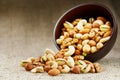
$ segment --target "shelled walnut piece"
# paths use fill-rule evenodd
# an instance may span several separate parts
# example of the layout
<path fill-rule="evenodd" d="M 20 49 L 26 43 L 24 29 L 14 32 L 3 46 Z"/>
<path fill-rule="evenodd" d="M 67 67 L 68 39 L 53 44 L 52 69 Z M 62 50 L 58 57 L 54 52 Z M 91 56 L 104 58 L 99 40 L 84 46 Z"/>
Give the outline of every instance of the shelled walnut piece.
<path fill-rule="evenodd" d="M 112 28 L 111 24 L 106 18 L 99 16 L 95 19 L 96 18 L 89 18 L 88 20 L 86 19 L 81 19 L 83 18 L 76 19 L 72 22 L 65 21 L 63 24 L 63 28 L 61 30 L 61 34 L 58 39 L 56 39 L 57 44 L 59 45 L 61 49 L 65 49 L 69 47 L 71 45 L 75 46 L 75 54 L 74 52 L 75 56 L 77 54 L 81 55 L 86 53 L 86 55 L 94 53 L 101 49 L 104 45 L 110 38 L 112 33 Z"/>
<path fill-rule="evenodd" d="M 31 57 L 25 60 L 22 60 L 21 62 L 21 66 L 25 68 L 26 71 L 29 71 L 33 73 L 40 73 L 47 72 L 49 75 L 54 76 L 55 76 L 61 73 L 67 73 L 71 72 L 76 74 L 83 73 L 90 73 L 88 72 L 94 73 L 101 72 L 102 69 L 99 63 L 93 63 L 89 61 L 85 60 L 84 61 L 84 56 L 80 55 L 71 56 L 71 54 L 75 52 L 75 51 L 76 50 L 72 49 L 74 51 L 72 51 L 68 49 L 63 49 L 56 53 L 49 49 L 46 49 L 45 53 L 46 54 L 37 58 L 35 58 Z M 70 48 L 73 47 L 75 46 L 70 46 Z M 67 53 L 68 55 L 65 54 Z"/>

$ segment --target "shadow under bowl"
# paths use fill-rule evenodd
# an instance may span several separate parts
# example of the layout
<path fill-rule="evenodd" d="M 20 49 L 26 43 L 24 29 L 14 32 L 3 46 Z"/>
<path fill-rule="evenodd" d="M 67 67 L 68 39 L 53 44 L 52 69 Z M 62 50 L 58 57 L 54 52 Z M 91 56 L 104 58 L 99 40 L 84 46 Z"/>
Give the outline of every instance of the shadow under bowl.
<path fill-rule="evenodd" d="M 85 58 L 86 60 L 90 60 L 90 61 L 94 62 L 101 59 L 102 58 L 109 53 L 109 52 L 112 48 L 115 43 L 117 36 L 117 23 L 114 15 L 112 11 L 106 6 L 101 4 L 95 3 L 85 3 L 87 4 L 82 4 L 72 8 L 63 14 L 59 19 L 56 24 L 54 29 L 53 36 L 54 42 L 58 50 L 59 49 L 60 51 L 60 46 L 56 43 L 56 39 L 58 39 L 59 38 L 61 34 L 61 29 L 64 27 L 63 24 L 66 20 L 67 21 L 71 22 L 76 19 L 79 18 L 83 18 L 87 19 L 91 17 L 97 18 L 95 17 L 101 16 L 105 17 L 108 21 L 110 21 L 112 26 L 111 26 L 113 30 L 112 33 L 111 37 L 104 45 L 100 50 L 94 53 L 90 54 L 88 54 Z"/>

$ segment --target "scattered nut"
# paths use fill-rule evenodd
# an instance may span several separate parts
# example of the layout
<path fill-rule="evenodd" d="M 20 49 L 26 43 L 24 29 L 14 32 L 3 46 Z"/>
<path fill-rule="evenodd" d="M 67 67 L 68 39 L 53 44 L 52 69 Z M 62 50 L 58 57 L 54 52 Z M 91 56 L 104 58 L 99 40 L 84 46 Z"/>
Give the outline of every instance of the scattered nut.
<path fill-rule="evenodd" d="M 36 67 L 31 70 L 31 72 L 35 73 L 39 73 L 44 72 L 44 70 L 42 66 L 38 66 L 40 67 Z"/>
<path fill-rule="evenodd" d="M 101 72 L 102 70 L 101 65 L 98 63 L 94 63 L 94 66 L 97 73 Z"/>
<path fill-rule="evenodd" d="M 44 69 L 47 73 L 50 69 L 51 71 L 51 66 L 49 65 L 45 65 L 44 68 Z"/>
<path fill-rule="evenodd" d="M 61 71 L 62 73 L 66 73 L 70 72 L 70 68 L 66 65 L 63 65 L 63 69 Z"/>
<path fill-rule="evenodd" d="M 25 66 L 26 71 L 28 71 L 32 70 L 35 66 L 31 63 L 27 63 Z"/>
<path fill-rule="evenodd" d="M 91 65 L 89 63 L 85 68 L 81 70 L 83 73 L 88 73 L 90 71 L 91 67 Z"/>
<path fill-rule="evenodd" d="M 56 76 L 56 75 L 60 74 L 60 71 L 57 69 L 52 69 L 48 71 L 48 74 L 52 76 Z"/>
<path fill-rule="evenodd" d="M 80 72 L 81 71 L 79 66 L 74 66 L 71 71 L 76 74 L 79 74 Z"/>
<path fill-rule="evenodd" d="M 58 58 L 57 60 L 56 58 L 56 62 L 59 64 L 57 65 L 64 65 L 66 62 L 66 60 L 62 58 Z"/>
<path fill-rule="evenodd" d="M 69 46 L 68 48 L 70 49 L 63 55 L 67 56 L 70 56 L 74 54 L 75 50 L 74 46 Z"/>

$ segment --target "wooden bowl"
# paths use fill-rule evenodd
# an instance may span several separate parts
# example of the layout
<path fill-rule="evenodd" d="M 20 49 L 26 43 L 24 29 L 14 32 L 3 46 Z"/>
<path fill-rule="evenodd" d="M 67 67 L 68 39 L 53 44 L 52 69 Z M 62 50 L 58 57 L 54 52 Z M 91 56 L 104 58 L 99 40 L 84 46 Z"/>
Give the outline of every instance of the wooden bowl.
<path fill-rule="evenodd" d="M 111 37 L 104 45 L 100 50 L 92 54 L 88 54 L 85 58 L 86 60 L 90 60 L 90 61 L 94 62 L 101 59 L 102 58 L 107 54 L 109 53 L 109 52 L 112 48 L 116 40 L 118 27 L 117 28 L 117 23 L 114 15 L 112 11 L 106 6 L 101 4 L 95 3 L 87 3 L 85 4 L 81 4 L 77 6 L 72 8 L 66 12 L 60 17 L 55 26 L 53 34 L 54 42 L 57 48 L 60 50 L 60 46 L 58 44 L 57 46 L 56 39 L 58 39 L 60 37 L 61 33 L 61 29 L 63 28 L 63 24 L 65 21 L 69 21 L 70 22 L 76 19 L 77 18 L 83 18 L 87 19 L 91 17 L 97 18 L 95 17 L 101 16 L 105 17 L 107 20 L 111 22 L 113 31 Z"/>

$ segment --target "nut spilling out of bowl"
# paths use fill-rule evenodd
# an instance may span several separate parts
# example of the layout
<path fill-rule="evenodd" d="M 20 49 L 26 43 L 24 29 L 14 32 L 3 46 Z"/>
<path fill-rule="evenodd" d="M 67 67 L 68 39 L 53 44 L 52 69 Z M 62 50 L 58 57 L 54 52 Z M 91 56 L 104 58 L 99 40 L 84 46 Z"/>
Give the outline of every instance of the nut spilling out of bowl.
<path fill-rule="evenodd" d="M 78 55 L 72 56 L 72 55 L 75 51 L 74 47 L 73 46 L 69 46 L 69 49 L 62 49 L 56 53 L 49 49 L 46 49 L 45 53 L 46 54 L 37 58 L 31 57 L 25 60 L 22 60 L 21 62 L 21 66 L 24 67 L 25 70 L 28 71 L 32 72 L 33 73 L 41 73 L 46 72 L 51 76 L 56 76 L 61 73 L 69 73 L 71 72 L 75 74 L 86 73 L 98 73 L 102 71 L 101 65 L 98 63 L 93 63 L 87 60 L 84 60 L 84 56 L 80 55 Z"/>
<path fill-rule="evenodd" d="M 55 76 L 61 73 L 67 73 L 71 72 L 76 74 L 83 73 L 97 73 L 102 71 L 101 65 L 98 63 L 92 63 L 100 59 L 106 55 L 112 48 L 116 40 L 117 34 L 117 28 L 116 21 L 113 14 L 112 14 L 111 10 L 103 5 L 91 3 L 87 3 L 89 4 L 83 4 L 75 7 L 69 10 L 60 18 L 56 24 L 54 31 L 54 40 L 56 47 L 60 50 L 57 52 L 55 52 L 47 48 L 44 55 L 37 58 L 31 57 L 25 60 L 22 60 L 21 62 L 21 66 L 25 68 L 26 71 L 29 71 L 34 73 L 38 73 L 47 72 L 49 75 L 54 76 Z"/>
<path fill-rule="evenodd" d="M 73 20 L 75 21 L 70 22 L 66 21 L 63 23 L 63 26 L 65 27 L 61 28 L 61 34 L 57 40 L 56 38 L 56 42 L 60 47 L 62 49 L 69 49 L 69 51 L 64 54 L 69 55 L 80 55 L 87 56 L 89 54 L 93 54 L 101 49 L 107 41 L 111 38 L 112 30 L 111 24 L 109 20 L 108 22 L 104 17 L 98 16 L 95 20 L 93 17 L 88 19 L 89 20 L 80 18 Z"/>

